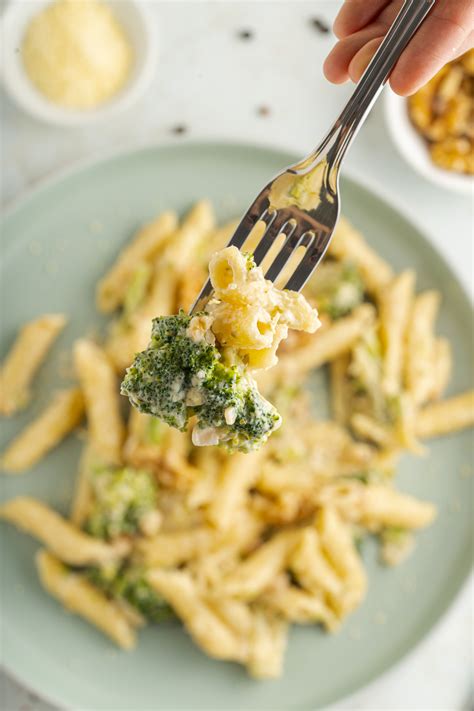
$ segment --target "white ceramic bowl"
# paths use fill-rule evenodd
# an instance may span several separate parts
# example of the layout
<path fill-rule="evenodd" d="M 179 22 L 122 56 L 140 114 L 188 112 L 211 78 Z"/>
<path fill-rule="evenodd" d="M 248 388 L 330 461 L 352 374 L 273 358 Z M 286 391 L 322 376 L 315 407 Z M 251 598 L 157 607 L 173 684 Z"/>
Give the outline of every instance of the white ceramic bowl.
<path fill-rule="evenodd" d="M 1 19 L 0 34 L 3 43 L 1 76 L 4 88 L 13 100 L 24 110 L 36 118 L 49 123 L 67 126 L 75 126 L 86 125 L 110 118 L 130 107 L 143 94 L 150 84 L 155 72 L 157 60 L 157 40 L 154 19 L 144 5 L 135 0 L 123 0 L 113 4 L 113 10 L 118 20 L 123 26 L 134 49 L 135 63 L 128 81 L 121 91 L 109 101 L 95 109 L 85 110 L 68 109 L 55 104 L 42 95 L 31 83 L 25 71 L 19 50 L 26 27 L 32 16 L 39 11 L 52 0 L 36 0 L 32 3 L 21 0 L 11 0 Z"/>
<path fill-rule="evenodd" d="M 424 177 L 445 188 L 459 193 L 474 194 L 474 177 L 460 174 L 441 169 L 432 162 L 424 140 L 416 130 L 409 119 L 406 99 L 397 95 L 387 87 L 384 98 L 384 105 L 386 122 L 392 138 L 400 153 L 414 169 Z"/>

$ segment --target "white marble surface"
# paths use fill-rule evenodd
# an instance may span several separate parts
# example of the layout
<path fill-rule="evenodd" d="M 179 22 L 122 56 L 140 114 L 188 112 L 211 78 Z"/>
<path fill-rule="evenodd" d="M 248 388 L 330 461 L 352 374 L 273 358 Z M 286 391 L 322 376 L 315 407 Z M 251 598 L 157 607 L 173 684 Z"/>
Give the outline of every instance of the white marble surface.
<path fill-rule="evenodd" d="M 315 0 L 311 2 L 163 2 L 148 0 L 160 30 L 160 58 L 154 86 L 137 107 L 107 125 L 84 129 L 61 129 L 39 124 L 20 112 L 2 95 L 2 200 L 5 205 L 41 179 L 81 159 L 136 143 L 207 138 L 233 138 L 292 148 L 301 155 L 314 146 L 340 108 L 351 88 L 328 86 L 322 75 L 321 64 L 332 43 L 331 35 L 321 35 L 311 26 L 310 17 L 320 17 L 331 23 L 340 0 Z M 411 655 L 375 683 L 335 706 L 338 710 L 417 711 L 472 709 L 473 632 L 472 605 L 472 579 L 447 615 Z M 446 193 L 423 181 L 404 163 L 391 144 L 383 121 L 382 105 L 377 106 L 352 149 L 346 166 L 350 172 L 394 199 L 430 236 L 472 294 L 473 279 L 472 200 Z M 0 675 L 0 708 L 5 711 L 51 711 L 51 707 L 6 677 Z M 249 28 L 256 33 L 252 40 L 240 41 L 237 31 Z M 173 127 L 186 125 L 186 134 L 175 136 Z M 257 110 L 262 106 L 269 107 L 269 115 L 261 116 Z"/>

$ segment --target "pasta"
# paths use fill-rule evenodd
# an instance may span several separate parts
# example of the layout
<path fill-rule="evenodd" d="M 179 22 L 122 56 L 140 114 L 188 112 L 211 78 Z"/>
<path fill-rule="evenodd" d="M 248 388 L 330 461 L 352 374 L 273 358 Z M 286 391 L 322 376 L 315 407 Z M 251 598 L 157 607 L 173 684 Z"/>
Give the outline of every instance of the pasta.
<path fill-rule="evenodd" d="M 383 351 L 382 390 L 388 395 L 396 395 L 400 392 L 402 368 L 404 357 L 405 338 L 415 282 L 415 275 L 413 271 L 406 271 L 393 279 L 379 295 L 380 332 Z"/>
<path fill-rule="evenodd" d="M 50 553 L 42 549 L 36 556 L 36 563 L 39 575 L 44 588 L 54 597 L 59 600 L 66 609 L 79 615 L 100 629 L 122 648 L 126 650 L 134 647 L 136 642 L 134 629 L 126 615 L 117 604 L 109 599 L 80 575 L 72 572 Z"/>
<path fill-rule="evenodd" d="M 355 310 L 353 314 L 321 328 L 317 339 L 300 347 L 293 352 L 281 356 L 279 370 L 266 371 L 258 375 L 257 380 L 264 391 L 270 389 L 279 380 L 286 380 L 296 378 L 303 379 L 310 371 L 323 365 L 346 353 L 359 338 L 374 318 L 374 312 L 372 306 L 367 303 Z"/>
<path fill-rule="evenodd" d="M 107 463 L 119 464 L 122 457 L 121 450 L 124 437 L 124 429 L 120 413 L 120 406 L 117 388 L 116 376 L 106 355 L 100 348 L 91 341 L 82 338 L 74 344 L 74 362 L 77 373 L 84 395 L 91 443 L 100 458 Z"/>
<path fill-rule="evenodd" d="M 289 624 L 320 625 L 329 633 L 336 632 L 364 601 L 369 581 L 359 547 L 369 535 L 377 538 L 382 563 L 396 566 L 415 550 L 417 532 L 431 525 L 437 507 L 396 489 L 396 463 L 405 449 L 423 455 L 423 440 L 459 430 L 474 424 L 474 391 L 443 399 L 452 368 L 451 344 L 435 332 L 440 295 L 434 291 L 415 293 L 415 273 L 409 270 L 397 275 L 348 222 L 342 219 L 324 262 L 301 296 L 277 291 L 251 265 L 251 258 L 224 246 L 236 224 L 217 226 L 211 204 L 202 200 L 178 223 L 174 212 L 165 212 L 138 233 L 97 287 L 97 305 L 105 313 L 117 312 L 102 342 L 81 337 L 72 347 L 78 386 L 60 392 L 40 415 L 3 452 L 2 467 L 15 473 L 33 465 L 86 417 L 86 433 L 68 520 L 34 497 L 18 496 L 0 506 L 0 518 L 34 537 L 45 548 L 37 553 L 36 565 L 43 587 L 68 610 L 94 625 L 124 650 L 133 649 L 140 626 L 176 616 L 194 641 L 209 657 L 241 663 L 254 679 L 274 679 L 282 673 Z M 259 450 L 230 453 L 218 447 L 195 446 L 192 436 L 134 408 L 122 412 L 117 383 L 137 351 L 147 345 L 151 319 L 157 315 L 172 317 L 178 308 L 190 308 L 206 274 L 208 262 L 215 291 L 207 313 L 192 319 L 181 313 L 197 343 L 208 343 L 210 318 L 224 346 L 257 369 L 276 363 L 275 367 L 257 372 L 258 383 L 282 414 L 283 423 Z M 328 365 L 332 419 L 316 419 L 304 383 L 313 370 Z M 6 358 L 14 365 L 9 410 L 23 404 L 36 364 L 24 380 L 14 377 L 18 356 Z M 295 329 L 315 326 L 315 307 L 320 314 L 321 328 L 316 336 Z M 54 317 L 58 333 L 65 318 L 44 316 L 43 323 Z M 259 225 L 248 242 L 254 246 L 262 229 Z M 188 412 L 192 430 L 197 415 Z"/>
<path fill-rule="evenodd" d="M 159 251 L 175 232 L 178 224 L 176 214 L 168 211 L 163 213 L 139 231 L 131 244 L 122 251 L 118 259 L 107 274 L 99 281 L 97 288 L 97 307 L 104 313 L 109 313 L 116 309 L 122 303 L 132 276 L 138 266 L 153 259 Z"/>
<path fill-rule="evenodd" d="M 126 545 L 111 545 L 90 536 L 78 529 L 54 511 L 38 501 L 29 497 L 18 497 L 0 506 L 0 517 L 12 523 L 25 532 L 35 537 L 64 562 L 79 566 L 87 564 L 99 564 L 108 562 L 115 559 L 122 553 L 122 549 L 126 550 Z"/>
<path fill-rule="evenodd" d="M 363 279 L 367 291 L 372 294 L 377 294 L 389 283 L 393 276 L 393 272 L 390 266 L 377 254 L 372 250 L 363 237 L 343 216 L 338 222 L 333 238 L 329 246 L 329 253 L 338 259 L 351 261 L 357 266 Z"/>
<path fill-rule="evenodd" d="M 411 530 L 426 527 L 434 520 L 436 513 L 435 507 L 431 504 L 417 500 L 387 487 L 373 485 L 363 492 L 361 503 L 361 516 L 360 521 L 369 528 L 394 527 L 406 528 Z"/>
<path fill-rule="evenodd" d="M 323 507 L 317 517 L 316 525 L 321 539 L 321 544 L 329 560 L 341 578 L 343 584 L 341 592 L 332 598 L 337 616 L 343 616 L 358 606 L 365 596 L 367 585 L 367 578 L 359 556 L 356 550 L 348 524 L 342 520 L 337 511 L 331 507 Z"/>
<path fill-rule="evenodd" d="M 434 323 L 439 306 L 440 296 L 438 292 L 427 291 L 417 296 L 414 302 L 407 337 L 406 380 L 408 390 L 411 394 L 416 404 L 423 404 L 426 400 L 434 386 L 433 382 L 435 373 L 435 352 Z"/>
<path fill-rule="evenodd" d="M 150 572 L 149 579 L 154 588 L 168 600 L 183 621 L 191 635 L 197 642 L 211 657 L 240 661 L 244 661 L 246 656 L 245 641 L 218 616 L 200 595 L 192 579 L 187 573 L 178 571 L 166 571 L 157 569 Z"/>
<path fill-rule="evenodd" d="M 300 540 L 290 559 L 290 568 L 304 589 L 316 594 L 323 592 L 335 598 L 342 593 L 342 582 L 322 550 L 320 540 L 315 529 L 309 527 L 301 531 Z"/>
<path fill-rule="evenodd" d="M 62 315 L 56 314 L 54 315 L 45 315 L 23 326 L 16 340 L 0 368 L 0 414 L 11 415 L 26 406 L 30 398 L 30 385 L 38 369 L 41 365 L 55 340 L 63 329 L 66 323 L 66 318 Z"/>
<path fill-rule="evenodd" d="M 350 403 L 348 402 L 349 394 L 347 384 L 347 370 L 349 363 L 349 359 L 346 353 L 336 358 L 330 362 L 330 377 L 331 385 L 330 389 L 331 397 L 331 412 L 335 421 L 342 425 L 346 424 Z"/>
<path fill-rule="evenodd" d="M 285 618 L 290 622 L 300 624 L 322 623 L 328 631 L 335 631 L 338 626 L 338 621 L 336 616 L 319 594 L 312 594 L 302 589 L 295 586 L 291 586 L 285 577 L 282 583 L 276 585 L 270 592 L 266 601 L 269 607 Z"/>
<path fill-rule="evenodd" d="M 420 411 L 416 425 L 416 432 L 418 437 L 423 438 L 429 438 L 451 433 L 474 425 L 474 391 L 470 391 L 460 395 L 439 402 L 430 404 Z"/>
<path fill-rule="evenodd" d="M 257 598 L 286 567 L 287 557 L 295 538 L 293 532 L 279 534 L 263 545 L 238 566 L 222 583 L 222 595 L 249 600 Z"/>
<path fill-rule="evenodd" d="M 75 487 L 70 514 L 70 519 L 76 526 L 80 528 L 86 520 L 87 514 L 90 506 L 92 494 L 91 487 L 91 478 L 94 467 L 101 462 L 91 443 L 87 443 L 83 450 L 79 464 L 79 470 L 76 479 Z"/>
<path fill-rule="evenodd" d="M 79 424 L 82 419 L 84 411 L 84 401 L 81 391 L 75 387 L 57 393 L 49 404 L 37 418 L 31 423 L 14 439 L 3 453 L 0 460 L 1 468 L 6 472 L 12 474 L 20 473 L 30 468 L 36 464 L 68 434 Z"/>

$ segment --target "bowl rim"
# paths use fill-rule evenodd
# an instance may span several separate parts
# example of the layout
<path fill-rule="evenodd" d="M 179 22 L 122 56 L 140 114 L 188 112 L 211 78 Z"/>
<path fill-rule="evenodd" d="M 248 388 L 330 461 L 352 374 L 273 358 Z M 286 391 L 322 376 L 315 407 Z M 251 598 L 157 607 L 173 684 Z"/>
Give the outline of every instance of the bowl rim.
<path fill-rule="evenodd" d="M 158 24 L 152 16 L 149 8 L 143 0 L 121 0 L 133 9 L 140 23 L 143 34 L 143 64 L 120 91 L 107 102 L 90 110 L 69 109 L 53 102 L 46 98 L 32 85 L 20 60 L 5 51 L 0 69 L 0 82 L 5 92 L 18 107 L 30 116 L 44 123 L 66 127 L 75 127 L 88 126 L 111 118 L 131 107 L 146 91 L 154 78 L 158 49 Z M 6 35 L 6 31 L 18 13 L 28 13 L 28 17 L 35 12 L 25 6 L 23 0 L 10 0 L 0 18 L 0 34 Z M 53 0 L 41 0 L 36 12 Z M 110 6 L 114 4 L 110 0 L 101 0 Z M 16 34 L 9 44 L 14 44 L 18 37 Z M 129 37 L 132 47 L 137 44 Z M 20 82 L 16 81 L 19 73 L 21 78 Z M 15 70 L 15 77 L 11 76 Z"/>
<path fill-rule="evenodd" d="M 392 140 L 399 152 L 418 174 L 435 184 L 462 195 L 474 196 L 474 176 L 460 174 L 437 167 L 431 160 L 426 149 L 425 142 L 410 121 L 406 107 L 407 97 L 399 96 L 389 88 L 383 98 L 383 105 L 385 121 Z M 406 139 L 407 135 L 410 139 L 408 145 Z"/>

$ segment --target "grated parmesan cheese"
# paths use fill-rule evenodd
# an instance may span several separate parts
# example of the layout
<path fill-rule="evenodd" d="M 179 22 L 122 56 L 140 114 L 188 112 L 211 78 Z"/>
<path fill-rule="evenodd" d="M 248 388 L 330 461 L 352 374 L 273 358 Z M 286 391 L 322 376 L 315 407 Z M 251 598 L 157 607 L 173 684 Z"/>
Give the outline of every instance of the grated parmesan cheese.
<path fill-rule="evenodd" d="M 29 79 L 43 95 L 55 103 L 74 109 L 91 109 L 105 102 L 117 93 L 127 81 L 133 64 L 133 50 L 122 27 L 117 21 L 110 7 L 96 0 L 56 0 L 33 18 L 27 27 L 22 46 L 22 57 Z"/>

